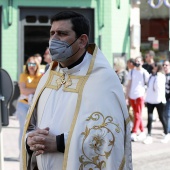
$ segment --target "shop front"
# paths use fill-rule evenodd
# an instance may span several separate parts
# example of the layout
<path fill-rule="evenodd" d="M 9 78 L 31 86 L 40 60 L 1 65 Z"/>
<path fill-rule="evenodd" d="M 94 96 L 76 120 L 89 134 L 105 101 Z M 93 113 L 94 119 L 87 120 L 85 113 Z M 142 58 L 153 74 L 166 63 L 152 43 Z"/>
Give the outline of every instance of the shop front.
<path fill-rule="evenodd" d="M 158 0 L 157 2 L 152 0 L 147 1 L 149 2 L 143 1 L 141 1 L 140 8 L 140 13 L 141 33 L 141 52 L 144 54 L 146 50 L 154 50 L 156 54 L 156 60 L 158 61 L 162 61 L 169 58 L 169 12 L 170 6 L 169 2 L 166 1 L 168 0 Z"/>

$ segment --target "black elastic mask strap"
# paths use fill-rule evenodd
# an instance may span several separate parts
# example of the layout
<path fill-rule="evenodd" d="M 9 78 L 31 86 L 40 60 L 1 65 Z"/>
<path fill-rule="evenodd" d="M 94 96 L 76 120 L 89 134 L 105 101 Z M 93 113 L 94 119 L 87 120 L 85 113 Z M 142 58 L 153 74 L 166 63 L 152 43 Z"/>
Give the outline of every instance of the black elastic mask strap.
<path fill-rule="evenodd" d="M 73 41 L 67 48 L 73 45 L 78 39 L 81 35 Z"/>
<path fill-rule="evenodd" d="M 73 54 L 69 57 L 67 59 L 71 57 L 77 53 L 79 53 L 77 52 L 81 49 L 79 47 L 78 50 Z"/>

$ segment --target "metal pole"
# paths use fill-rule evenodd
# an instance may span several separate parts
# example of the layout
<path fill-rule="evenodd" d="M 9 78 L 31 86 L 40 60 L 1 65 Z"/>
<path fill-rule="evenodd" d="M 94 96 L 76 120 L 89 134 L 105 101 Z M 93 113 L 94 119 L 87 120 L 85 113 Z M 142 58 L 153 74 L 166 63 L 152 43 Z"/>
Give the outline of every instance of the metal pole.
<path fill-rule="evenodd" d="M 4 168 L 4 162 L 3 149 L 3 138 L 2 127 L 1 114 L 1 102 L 4 101 L 4 96 L 0 95 L 0 169 L 3 170 Z"/>

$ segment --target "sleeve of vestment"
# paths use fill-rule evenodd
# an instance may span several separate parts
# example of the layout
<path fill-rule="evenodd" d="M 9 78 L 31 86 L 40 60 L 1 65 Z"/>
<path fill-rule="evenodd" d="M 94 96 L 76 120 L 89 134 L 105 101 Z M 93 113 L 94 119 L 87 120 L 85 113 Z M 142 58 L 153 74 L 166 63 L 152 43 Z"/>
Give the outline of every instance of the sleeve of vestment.
<path fill-rule="evenodd" d="M 61 134 L 61 135 L 56 136 L 57 148 L 58 151 L 64 153 L 65 149 L 64 135 L 65 134 Z"/>

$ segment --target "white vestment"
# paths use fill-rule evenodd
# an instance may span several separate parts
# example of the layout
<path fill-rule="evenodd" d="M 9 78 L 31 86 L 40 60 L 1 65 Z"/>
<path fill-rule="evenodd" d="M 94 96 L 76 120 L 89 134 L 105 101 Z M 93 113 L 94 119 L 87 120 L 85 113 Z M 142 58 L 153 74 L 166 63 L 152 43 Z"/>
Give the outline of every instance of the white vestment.
<path fill-rule="evenodd" d="M 35 126 L 41 128 L 49 127 L 51 134 L 59 135 L 68 133 L 68 137 L 66 140 L 65 150 L 64 154 L 59 152 L 51 153 L 45 153 L 36 157 L 39 170 L 120 170 L 132 170 L 132 163 L 129 118 L 126 106 L 125 99 L 120 81 L 100 50 L 94 45 L 90 45 L 89 49 L 81 63 L 71 69 L 66 68 L 62 68 L 58 65 L 54 70 L 54 63 L 51 64 L 50 68 L 42 78 L 38 86 L 31 106 L 29 110 L 24 132 L 26 133 L 31 121 L 31 117 L 36 108 L 37 117 Z M 28 155 L 25 148 L 25 134 L 23 138 L 22 164 L 23 170 L 26 170 Z"/>

